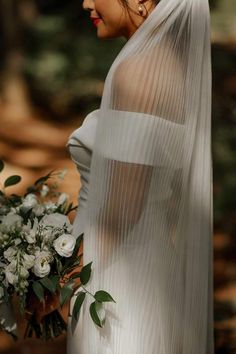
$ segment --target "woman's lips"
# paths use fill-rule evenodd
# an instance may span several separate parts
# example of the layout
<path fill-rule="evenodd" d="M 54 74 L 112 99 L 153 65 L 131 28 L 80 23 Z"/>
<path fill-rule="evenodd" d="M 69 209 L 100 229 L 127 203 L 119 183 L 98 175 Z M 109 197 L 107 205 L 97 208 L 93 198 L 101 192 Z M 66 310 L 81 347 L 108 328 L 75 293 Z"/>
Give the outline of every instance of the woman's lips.
<path fill-rule="evenodd" d="M 102 18 L 95 18 L 91 17 L 91 21 L 93 22 L 94 26 L 96 26 L 100 23 L 101 19 Z"/>

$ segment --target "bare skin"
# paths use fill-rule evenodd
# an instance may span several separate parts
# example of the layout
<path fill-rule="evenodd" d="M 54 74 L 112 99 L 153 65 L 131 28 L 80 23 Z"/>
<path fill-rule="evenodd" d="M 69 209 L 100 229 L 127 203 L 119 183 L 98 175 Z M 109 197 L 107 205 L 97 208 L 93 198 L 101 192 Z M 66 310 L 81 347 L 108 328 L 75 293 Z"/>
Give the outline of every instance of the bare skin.
<path fill-rule="evenodd" d="M 129 0 L 127 10 L 124 6 L 119 0 L 83 0 L 83 6 L 84 10 L 90 11 L 90 18 L 98 19 L 96 22 L 97 32 L 97 36 L 104 39 L 107 38 L 125 37 L 125 38 L 129 39 L 133 34 L 155 7 L 154 1 L 150 0 L 141 0 L 146 9 L 143 17 L 138 11 L 139 4 L 138 0 Z"/>

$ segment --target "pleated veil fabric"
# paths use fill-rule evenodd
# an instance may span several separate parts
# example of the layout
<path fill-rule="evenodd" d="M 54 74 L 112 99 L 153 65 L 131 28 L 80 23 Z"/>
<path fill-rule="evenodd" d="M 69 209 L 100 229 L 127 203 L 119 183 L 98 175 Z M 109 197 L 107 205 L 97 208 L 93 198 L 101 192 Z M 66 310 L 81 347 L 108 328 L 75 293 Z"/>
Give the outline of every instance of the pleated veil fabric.
<path fill-rule="evenodd" d="M 93 291 L 104 289 L 111 293 L 117 303 L 106 303 L 106 326 L 100 329 L 90 319 L 84 320 L 81 336 L 80 354 L 213 354 L 213 304 L 212 239 L 212 168 L 211 145 L 211 77 L 209 7 L 207 0 L 161 0 L 145 21 L 127 42 L 115 60 L 107 76 L 98 117 L 89 184 L 88 209 L 84 240 L 84 265 L 92 261 L 92 277 L 86 289 Z M 87 312 L 91 301 L 86 300 Z"/>

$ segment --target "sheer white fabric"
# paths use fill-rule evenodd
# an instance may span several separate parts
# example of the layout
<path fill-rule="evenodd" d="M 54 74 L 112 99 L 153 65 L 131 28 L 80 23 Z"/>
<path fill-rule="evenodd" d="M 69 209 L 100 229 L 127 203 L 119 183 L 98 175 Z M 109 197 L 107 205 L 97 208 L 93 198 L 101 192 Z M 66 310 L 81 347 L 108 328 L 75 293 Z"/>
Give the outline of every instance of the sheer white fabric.
<path fill-rule="evenodd" d="M 111 293 L 117 303 L 106 303 L 107 320 L 104 328 L 97 327 L 92 321 L 89 314 L 89 306 L 93 299 L 86 299 L 81 312 L 80 326 L 76 328 L 76 342 L 71 338 L 70 354 L 214 354 L 213 335 L 212 204 L 211 112 L 211 85 L 209 9 L 207 0 L 161 0 L 155 9 L 129 40 L 114 62 L 107 76 L 98 117 L 89 180 L 89 190 L 84 239 L 84 264 L 93 261 L 92 277 L 87 287 L 92 293 L 102 288 Z"/>

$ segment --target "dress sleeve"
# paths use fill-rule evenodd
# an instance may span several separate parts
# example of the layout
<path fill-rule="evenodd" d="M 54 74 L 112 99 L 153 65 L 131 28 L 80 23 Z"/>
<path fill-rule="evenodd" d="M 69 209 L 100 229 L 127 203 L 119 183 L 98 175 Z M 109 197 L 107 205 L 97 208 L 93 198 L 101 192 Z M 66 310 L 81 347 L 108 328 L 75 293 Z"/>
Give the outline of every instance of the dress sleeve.
<path fill-rule="evenodd" d="M 97 180 L 105 182 L 97 190 L 97 200 L 100 200 L 100 217 L 104 218 L 103 226 L 106 231 L 113 234 L 120 234 L 121 230 L 124 225 L 129 225 L 130 231 L 138 223 L 141 217 L 147 203 L 158 203 L 170 201 L 174 194 L 174 179 L 181 169 L 182 161 L 182 145 L 184 129 L 182 125 L 143 113 L 112 110 L 105 111 L 101 109 L 99 113 L 98 119 L 104 122 L 98 126 L 102 126 L 102 130 L 97 132 L 99 142 L 94 152 L 97 156 L 97 162 L 100 158 L 100 166 L 97 167 L 98 174 L 103 173 L 103 176 Z M 154 193 L 149 193 L 150 186 L 155 182 Z M 99 138 L 100 133 L 103 138 Z"/>

